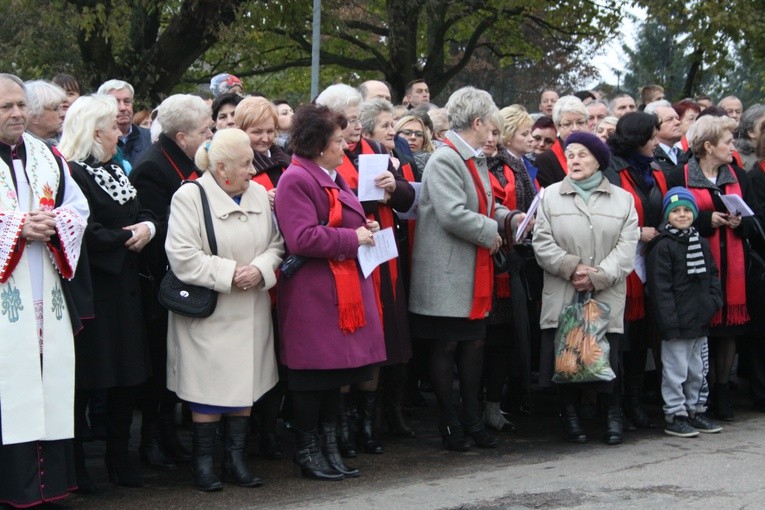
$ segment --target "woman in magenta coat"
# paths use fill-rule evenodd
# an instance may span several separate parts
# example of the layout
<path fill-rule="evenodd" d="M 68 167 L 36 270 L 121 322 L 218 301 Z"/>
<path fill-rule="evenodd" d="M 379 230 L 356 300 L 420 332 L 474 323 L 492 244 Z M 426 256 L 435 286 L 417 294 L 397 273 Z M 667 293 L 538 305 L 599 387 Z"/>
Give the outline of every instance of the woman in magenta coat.
<path fill-rule="evenodd" d="M 379 230 L 377 222 L 367 220 L 361 205 L 344 179 L 335 170 L 342 162 L 346 144 L 341 130 L 347 125 L 346 118 L 322 106 L 307 105 L 296 112 L 290 137 L 294 155 L 290 166 L 281 177 L 275 200 L 275 211 L 285 242 L 288 255 L 300 256 L 306 262 L 289 277 L 282 275 L 278 283 L 278 314 L 281 339 L 281 361 L 288 369 L 288 386 L 293 398 L 297 444 L 296 460 L 305 476 L 320 479 L 334 479 L 359 476 L 359 471 L 345 465 L 337 450 L 336 431 L 340 402 L 340 387 L 372 379 L 372 365 L 387 359 L 380 317 L 372 281 L 363 277 L 356 260 L 359 245 L 374 245 L 373 233 Z M 322 447 L 319 446 L 319 424 L 323 436 Z"/>

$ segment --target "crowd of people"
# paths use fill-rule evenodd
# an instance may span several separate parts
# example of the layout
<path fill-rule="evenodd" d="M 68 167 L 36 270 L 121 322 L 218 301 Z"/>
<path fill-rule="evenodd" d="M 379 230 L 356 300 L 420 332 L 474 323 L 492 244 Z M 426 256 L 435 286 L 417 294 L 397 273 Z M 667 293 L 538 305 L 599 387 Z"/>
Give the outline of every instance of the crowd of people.
<path fill-rule="evenodd" d="M 431 102 L 427 83 L 420 79 L 408 85 L 402 105 L 392 105 L 389 85 L 379 81 L 328 86 L 311 104 L 297 105 L 247 92 L 241 80 L 227 73 L 212 78 L 212 98 L 175 93 L 151 111 L 133 112 L 134 89 L 116 78 L 85 95 L 72 75 L 25 82 L 12 74 L 0 74 L 0 287 L 3 352 L 0 362 L 0 502 L 23 508 L 98 489 L 86 467 L 83 443 L 105 439 L 108 480 L 124 487 L 142 487 L 143 477 L 128 448 L 135 409 L 141 416 L 140 460 L 147 466 L 168 471 L 190 462 L 193 481 L 201 491 L 221 491 L 224 482 L 252 488 L 263 484 L 247 460 L 248 441 L 267 459 L 293 458 L 303 476 L 323 481 L 360 476 L 348 458 L 385 452 L 384 434 L 416 438 L 405 409 L 423 404 L 422 390 L 433 391 L 439 411 L 438 427 L 445 449 L 497 448 L 496 431 L 513 430 L 512 416 L 533 412 L 532 385 L 557 393 L 564 439 L 577 443 L 589 441 L 580 420 L 598 406 L 607 445 L 622 444 L 625 430 L 657 427 L 643 407 L 647 381 L 655 381 L 663 401 L 663 432 L 681 438 L 722 431 L 719 422 L 734 420 L 730 391 L 735 366 L 747 380 L 754 409 L 765 412 L 765 350 L 759 334 L 763 313 L 765 189 L 765 106 L 725 97 L 715 107 L 706 96 L 669 103 L 658 84 L 642 88 L 640 102 L 623 92 L 608 100 L 595 90 L 561 96 L 555 90 L 542 91 L 537 113 L 517 104 L 499 109 L 488 92 L 468 86 L 453 92 L 442 109 Z M 167 278 L 212 291 L 217 300 L 208 314 L 192 316 L 164 307 L 157 294 Z M 565 311 L 574 302 L 603 320 L 603 338 L 570 333 Z M 364 276 L 358 254 L 388 235 L 398 252 Z M 191 449 L 177 434 L 179 406 L 191 427 Z M 295 434 L 295 452 L 285 452 L 279 439 L 286 427 Z M 597 363 L 599 377 L 579 380 L 568 377 Z M 383 163 L 371 181 L 365 176 L 372 161 Z M 220 467 L 214 458 L 219 440 L 225 450 Z M 372 185 L 381 198 L 359 197 Z"/>

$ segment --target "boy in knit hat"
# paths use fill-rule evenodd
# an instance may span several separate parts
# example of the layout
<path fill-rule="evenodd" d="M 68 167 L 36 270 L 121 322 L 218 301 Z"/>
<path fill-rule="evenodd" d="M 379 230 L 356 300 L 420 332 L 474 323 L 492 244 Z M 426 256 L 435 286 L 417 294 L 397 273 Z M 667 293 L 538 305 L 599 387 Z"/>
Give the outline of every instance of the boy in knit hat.
<path fill-rule="evenodd" d="M 705 366 L 702 354 L 705 350 L 710 321 L 723 302 L 717 267 L 713 259 L 707 240 L 701 237 L 692 225 L 698 214 L 698 208 L 692 193 L 683 187 L 674 187 L 667 192 L 663 200 L 663 218 L 665 222 L 660 229 L 660 235 L 650 244 L 647 265 L 648 292 L 653 306 L 657 326 L 662 343 L 661 359 L 663 364 L 661 390 L 664 401 L 665 433 L 680 437 L 696 437 L 700 432 L 709 433 L 719 432 L 723 429 L 705 416 L 705 399 L 702 394 L 705 383 Z"/>

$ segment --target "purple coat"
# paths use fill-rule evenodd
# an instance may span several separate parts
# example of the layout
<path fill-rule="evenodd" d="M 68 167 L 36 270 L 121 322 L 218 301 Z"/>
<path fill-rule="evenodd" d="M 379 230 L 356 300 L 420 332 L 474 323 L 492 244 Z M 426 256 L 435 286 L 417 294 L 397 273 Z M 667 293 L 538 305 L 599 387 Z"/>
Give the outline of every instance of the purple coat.
<path fill-rule="evenodd" d="M 355 257 L 359 246 L 355 230 L 365 224 L 366 219 L 360 203 L 339 173 L 335 182 L 313 161 L 295 155 L 291 164 L 280 179 L 275 201 L 275 212 L 284 238 L 287 254 L 297 254 L 312 257 L 290 278 L 281 277 L 278 281 L 277 305 L 281 346 L 281 363 L 292 369 L 337 369 L 354 368 L 381 362 L 386 359 L 385 344 L 372 281 L 364 278 L 360 270 L 359 274 L 367 324 L 351 334 L 344 334 L 339 328 L 336 290 L 328 259 L 342 260 Z M 338 188 L 342 211 L 342 227 L 334 228 L 320 225 L 321 220 L 327 222 L 329 215 L 329 199 L 325 187 Z"/>

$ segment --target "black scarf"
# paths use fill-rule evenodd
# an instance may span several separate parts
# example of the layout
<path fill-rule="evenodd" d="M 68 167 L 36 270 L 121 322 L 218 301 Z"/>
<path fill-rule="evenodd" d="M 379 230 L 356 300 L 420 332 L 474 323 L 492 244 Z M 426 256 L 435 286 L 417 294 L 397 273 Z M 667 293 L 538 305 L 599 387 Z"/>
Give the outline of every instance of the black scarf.
<path fill-rule="evenodd" d="M 668 222 L 665 226 L 665 230 L 674 236 L 682 240 L 687 239 L 687 250 L 686 254 L 687 270 L 687 275 L 697 275 L 705 273 L 706 269 L 704 257 L 701 246 L 698 233 L 695 227 L 692 226 L 688 229 L 681 230 L 673 227 Z"/>
<path fill-rule="evenodd" d="M 503 188 L 508 184 L 504 174 L 504 165 L 509 166 L 513 172 L 515 176 L 516 202 L 518 210 L 524 211 L 528 210 L 535 195 L 533 184 L 523 161 L 513 155 L 498 143 L 498 151 L 496 156 L 487 157 L 487 164 L 489 172 L 493 174 Z"/>

